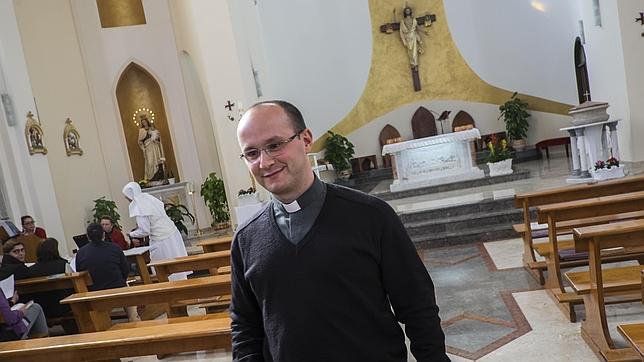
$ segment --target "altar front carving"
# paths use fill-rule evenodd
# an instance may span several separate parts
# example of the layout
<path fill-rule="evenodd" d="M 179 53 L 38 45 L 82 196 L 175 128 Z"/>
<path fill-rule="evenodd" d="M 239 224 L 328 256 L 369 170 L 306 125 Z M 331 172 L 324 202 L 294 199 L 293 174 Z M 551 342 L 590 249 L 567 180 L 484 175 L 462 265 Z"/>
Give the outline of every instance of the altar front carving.
<path fill-rule="evenodd" d="M 466 131 L 445 134 L 392 144 L 384 145 L 382 155 L 390 154 L 393 160 L 394 174 L 394 181 L 390 187 L 390 191 L 394 192 L 455 182 L 480 178 L 484 178 L 484 171 L 477 167 L 472 151 L 471 142 L 481 137 L 478 129 L 474 128 Z"/>

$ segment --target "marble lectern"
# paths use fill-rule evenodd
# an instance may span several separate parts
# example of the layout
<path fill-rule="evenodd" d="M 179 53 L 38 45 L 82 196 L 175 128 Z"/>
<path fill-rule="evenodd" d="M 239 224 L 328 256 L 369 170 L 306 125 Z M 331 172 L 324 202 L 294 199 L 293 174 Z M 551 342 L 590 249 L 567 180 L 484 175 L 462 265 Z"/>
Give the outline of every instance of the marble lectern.
<path fill-rule="evenodd" d="M 390 187 L 390 191 L 394 192 L 480 178 L 484 178 L 484 171 L 477 167 L 474 158 L 470 142 L 481 137 L 478 129 L 474 128 L 469 130 L 445 134 L 386 145 L 382 149 L 382 155 L 392 154 L 394 173 L 394 181 Z"/>

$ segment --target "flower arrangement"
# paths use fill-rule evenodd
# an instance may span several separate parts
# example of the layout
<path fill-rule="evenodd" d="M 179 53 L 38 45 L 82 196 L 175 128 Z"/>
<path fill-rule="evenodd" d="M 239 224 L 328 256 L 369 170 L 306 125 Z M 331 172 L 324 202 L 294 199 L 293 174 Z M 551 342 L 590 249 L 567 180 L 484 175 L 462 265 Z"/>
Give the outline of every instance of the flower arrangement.
<path fill-rule="evenodd" d="M 499 162 L 511 158 L 510 150 L 509 149 L 507 140 L 503 138 L 499 141 L 496 135 L 491 135 L 487 143 L 487 147 L 489 151 L 489 154 L 487 162 L 492 163 Z"/>
<path fill-rule="evenodd" d="M 599 160 L 595 163 L 594 168 L 595 171 L 602 169 L 610 169 L 614 167 L 620 167 L 620 163 L 619 162 L 615 157 L 612 157 L 605 161 Z"/>

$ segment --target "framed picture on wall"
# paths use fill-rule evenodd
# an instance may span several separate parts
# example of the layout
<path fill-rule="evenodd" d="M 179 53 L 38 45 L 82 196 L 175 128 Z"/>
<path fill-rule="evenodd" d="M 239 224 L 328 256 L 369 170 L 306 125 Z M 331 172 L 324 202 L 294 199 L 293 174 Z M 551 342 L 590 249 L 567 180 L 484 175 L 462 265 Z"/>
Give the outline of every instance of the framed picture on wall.
<path fill-rule="evenodd" d="M 67 156 L 76 155 L 82 155 L 83 151 L 80 146 L 80 136 L 78 132 L 73 124 L 71 119 L 67 118 L 65 122 L 65 126 L 63 134 L 63 139 L 67 155 Z"/>
<path fill-rule="evenodd" d="M 30 110 L 27 115 L 27 120 L 25 126 L 25 135 L 28 148 L 30 155 L 39 154 L 47 154 L 47 149 L 44 145 L 44 133 L 40 124 L 40 121 L 35 118 Z"/>

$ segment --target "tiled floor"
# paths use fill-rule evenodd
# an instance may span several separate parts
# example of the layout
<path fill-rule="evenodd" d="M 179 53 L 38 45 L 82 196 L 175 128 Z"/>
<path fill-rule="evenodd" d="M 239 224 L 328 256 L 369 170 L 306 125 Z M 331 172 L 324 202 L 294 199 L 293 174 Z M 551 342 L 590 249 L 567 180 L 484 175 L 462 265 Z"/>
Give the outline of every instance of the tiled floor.
<path fill-rule="evenodd" d="M 453 361 L 599 361 L 580 336 L 580 323 L 569 323 L 546 292 L 523 270 L 521 262 L 522 246 L 520 238 L 437 249 L 426 249 L 418 251 L 434 281 L 449 354 Z M 528 179 L 464 190 L 412 197 L 388 202 L 400 212 L 432 208 L 465 203 L 474 203 L 486 198 L 502 198 L 511 197 L 517 193 L 563 186 L 570 166 L 565 158 L 551 154 L 551 161 L 543 160 L 519 164 L 515 167 L 531 169 L 532 177 Z M 641 302 L 618 306 L 610 306 L 607 311 L 613 337 L 619 346 L 624 343 L 613 328 L 619 322 L 644 320 L 644 309 Z M 162 360 L 167 362 L 184 361 L 227 361 L 231 359 L 230 353 L 223 351 L 210 351 L 169 356 Z M 155 356 L 123 359 L 123 361 L 157 361 Z M 376 190 L 388 188 L 388 181 L 377 185 Z M 641 166 L 632 172 L 637 173 L 643 170 Z M 196 309 L 190 313 L 202 313 Z M 416 361 L 411 355 L 408 361 Z"/>

